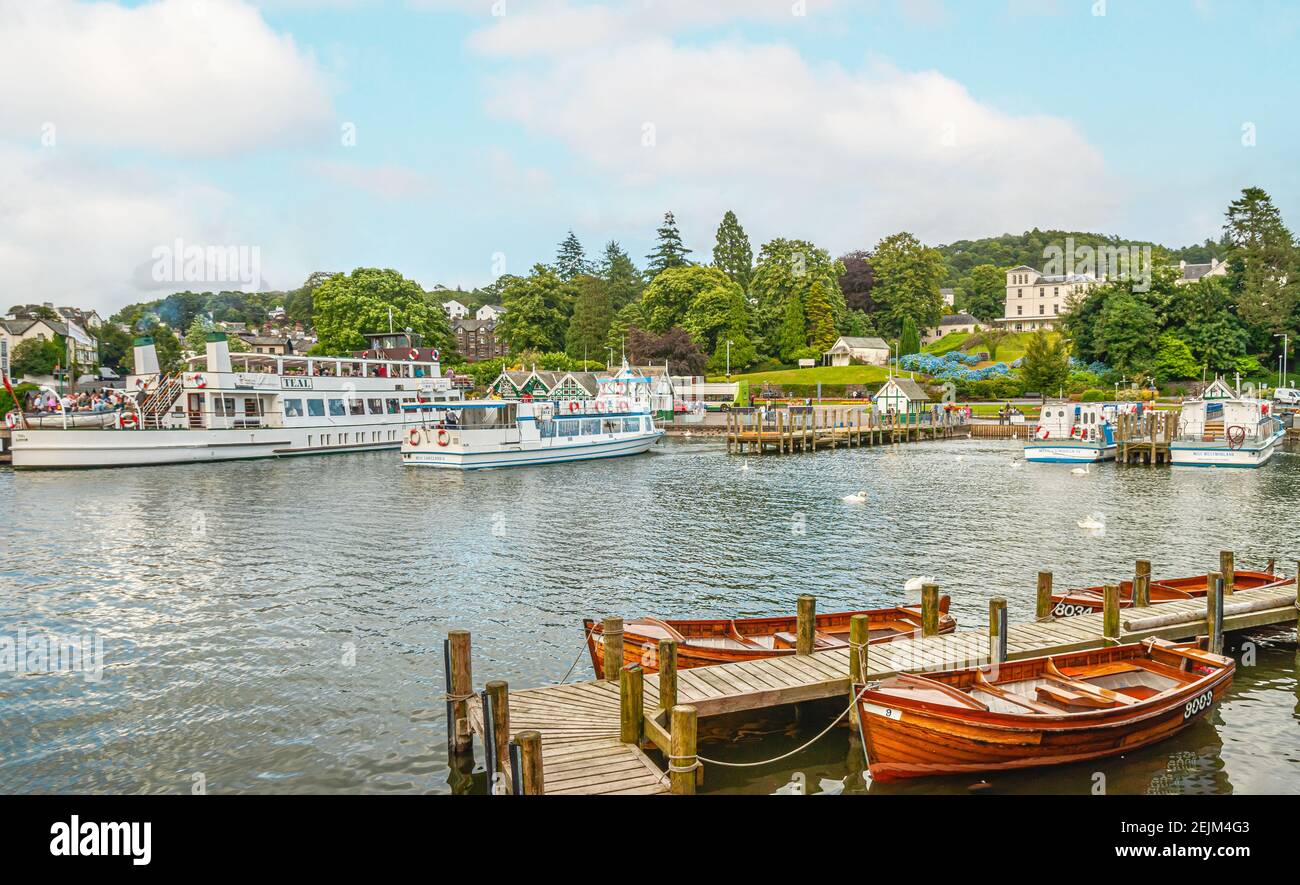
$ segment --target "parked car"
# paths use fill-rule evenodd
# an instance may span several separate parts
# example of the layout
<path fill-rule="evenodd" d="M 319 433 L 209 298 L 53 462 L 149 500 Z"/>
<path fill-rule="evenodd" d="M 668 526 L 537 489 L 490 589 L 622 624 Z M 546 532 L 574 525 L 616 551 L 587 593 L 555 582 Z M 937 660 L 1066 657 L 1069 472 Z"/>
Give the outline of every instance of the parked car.
<path fill-rule="evenodd" d="M 1300 389 L 1284 387 L 1274 389 L 1273 398 L 1276 402 L 1289 405 L 1300 405 Z"/>

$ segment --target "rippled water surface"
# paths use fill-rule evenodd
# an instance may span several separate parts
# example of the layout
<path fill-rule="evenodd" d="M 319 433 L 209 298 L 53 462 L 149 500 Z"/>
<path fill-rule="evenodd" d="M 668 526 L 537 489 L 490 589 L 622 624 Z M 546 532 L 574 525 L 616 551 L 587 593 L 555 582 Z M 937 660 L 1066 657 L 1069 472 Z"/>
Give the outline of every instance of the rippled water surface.
<path fill-rule="evenodd" d="M 1270 556 L 1295 570 L 1300 457 L 1283 453 L 1259 471 L 1094 468 L 1085 478 L 1056 465 L 1011 465 L 1016 443 L 961 441 L 783 457 L 729 458 L 717 442 L 667 442 L 649 455 L 599 463 L 464 474 L 401 468 L 394 452 L 148 469 L 20 473 L 0 470 L 0 633 L 95 634 L 104 641 L 105 669 L 99 682 L 80 674 L 0 673 L 0 791 L 188 792 L 200 774 L 209 791 L 451 791 L 446 755 L 441 639 L 454 626 L 473 631 L 475 683 L 498 677 L 520 688 L 560 679 L 579 655 L 583 615 L 736 616 L 793 612 L 796 595 L 813 592 L 822 611 L 912 602 L 901 587 L 910 576 L 934 575 L 963 625 L 984 624 L 990 596 L 1007 596 L 1013 621 L 1032 616 L 1035 572 L 1051 568 L 1059 585 L 1084 585 L 1130 574 L 1136 557 L 1152 558 L 1157 575 L 1189 575 L 1215 567 L 1219 548 L 1235 548 L 1240 567 L 1261 567 Z M 1296 632 L 1284 628 L 1235 649 L 1255 654 L 1214 716 L 1172 741 L 1102 765 L 997 778 L 992 788 L 1009 792 L 1086 792 L 1100 769 L 1111 792 L 1300 792 Z M 768 793 L 798 776 L 817 789 L 862 789 L 860 751 L 846 729 L 836 729 L 805 753 L 769 768 L 709 771 L 708 789 Z M 839 710 L 809 707 L 798 721 L 753 723 L 742 740 L 709 747 L 714 756 L 742 761 L 774 756 L 819 732 Z M 872 792 L 965 791 L 969 778 L 872 787 Z M 1105 534 L 1080 530 L 1076 522 L 1094 510 L 1105 516 Z M 862 489 L 871 497 L 866 506 L 847 506 L 840 497 Z M 574 674 L 591 676 L 584 656 Z"/>

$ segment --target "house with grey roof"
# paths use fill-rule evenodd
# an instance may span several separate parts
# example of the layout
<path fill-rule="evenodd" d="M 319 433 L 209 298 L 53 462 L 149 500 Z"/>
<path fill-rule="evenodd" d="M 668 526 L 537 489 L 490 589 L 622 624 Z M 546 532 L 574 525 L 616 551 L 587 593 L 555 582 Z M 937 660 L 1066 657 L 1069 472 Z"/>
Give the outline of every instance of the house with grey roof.
<path fill-rule="evenodd" d="M 823 354 L 823 363 L 832 366 L 848 366 L 856 360 L 871 365 L 884 366 L 888 364 L 890 353 L 890 345 L 879 337 L 865 337 L 841 336 L 830 349 Z"/>
<path fill-rule="evenodd" d="M 965 312 L 961 312 L 943 316 L 937 326 L 924 330 L 921 337 L 921 345 L 927 345 L 942 338 L 951 333 L 972 333 L 988 325 L 982 321 Z"/>

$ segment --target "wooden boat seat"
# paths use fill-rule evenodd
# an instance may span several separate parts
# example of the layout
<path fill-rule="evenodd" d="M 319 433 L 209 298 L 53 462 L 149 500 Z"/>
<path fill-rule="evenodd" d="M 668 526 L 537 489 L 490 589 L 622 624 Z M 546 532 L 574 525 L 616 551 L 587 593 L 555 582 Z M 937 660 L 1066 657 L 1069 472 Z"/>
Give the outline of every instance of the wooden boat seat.
<path fill-rule="evenodd" d="M 1083 707 L 1091 709 L 1103 709 L 1116 706 L 1115 702 L 1092 694 L 1073 691 L 1059 684 L 1045 684 L 1037 687 L 1036 692 L 1040 701 L 1052 702 L 1065 707 Z"/>
<path fill-rule="evenodd" d="M 1116 661 L 1102 664 L 1077 667 L 1060 667 L 1058 671 L 1069 678 L 1082 678 L 1097 677 L 1137 671 L 1143 669 L 1130 661 Z"/>
<path fill-rule="evenodd" d="M 837 636 L 814 631 L 814 649 L 822 649 L 843 648 L 848 646 L 848 641 Z M 791 648 L 797 648 L 797 636 L 794 632 L 782 631 L 774 634 L 778 647 Z"/>
<path fill-rule="evenodd" d="M 1061 712 L 1056 708 L 1048 706 L 1028 697 L 1017 693 L 988 681 L 982 672 L 977 672 L 975 678 L 976 690 L 1013 705 L 1033 712 L 1055 714 Z"/>
<path fill-rule="evenodd" d="M 1128 705 L 1138 702 L 1135 698 L 1095 685 L 1081 679 L 1072 678 L 1064 674 L 1056 667 L 1054 662 L 1049 658 L 1045 665 L 1045 678 L 1073 693 L 1080 694 L 1105 702 L 1105 706 L 1112 706 L 1116 704 Z"/>

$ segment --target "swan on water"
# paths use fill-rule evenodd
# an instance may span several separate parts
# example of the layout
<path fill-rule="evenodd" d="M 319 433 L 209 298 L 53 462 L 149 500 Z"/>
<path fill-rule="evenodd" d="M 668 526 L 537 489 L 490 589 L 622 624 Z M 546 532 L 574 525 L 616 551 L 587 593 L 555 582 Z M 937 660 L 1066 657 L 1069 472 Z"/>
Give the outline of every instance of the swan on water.
<path fill-rule="evenodd" d="M 919 593 L 924 584 L 931 584 L 935 583 L 935 579 L 931 576 L 917 576 L 906 581 L 904 585 L 904 590 L 910 593 Z"/>
<path fill-rule="evenodd" d="M 1078 527 L 1092 531 L 1101 530 L 1105 530 L 1105 515 L 1097 510 L 1088 514 L 1081 520 L 1076 523 Z"/>
<path fill-rule="evenodd" d="M 856 493 L 844 496 L 841 500 L 846 503 L 853 504 L 863 504 L 867 502 L 868 496 L 865 491 L 860 491 Z"/>
<path fill-rule="evenodd" d="M 1085 465 L 1084 467 L 1078 467 L 1071 469 L 1071 474 L 1079 476 L 1088 475 L 1090 471 L 1088 466 Z"/>

